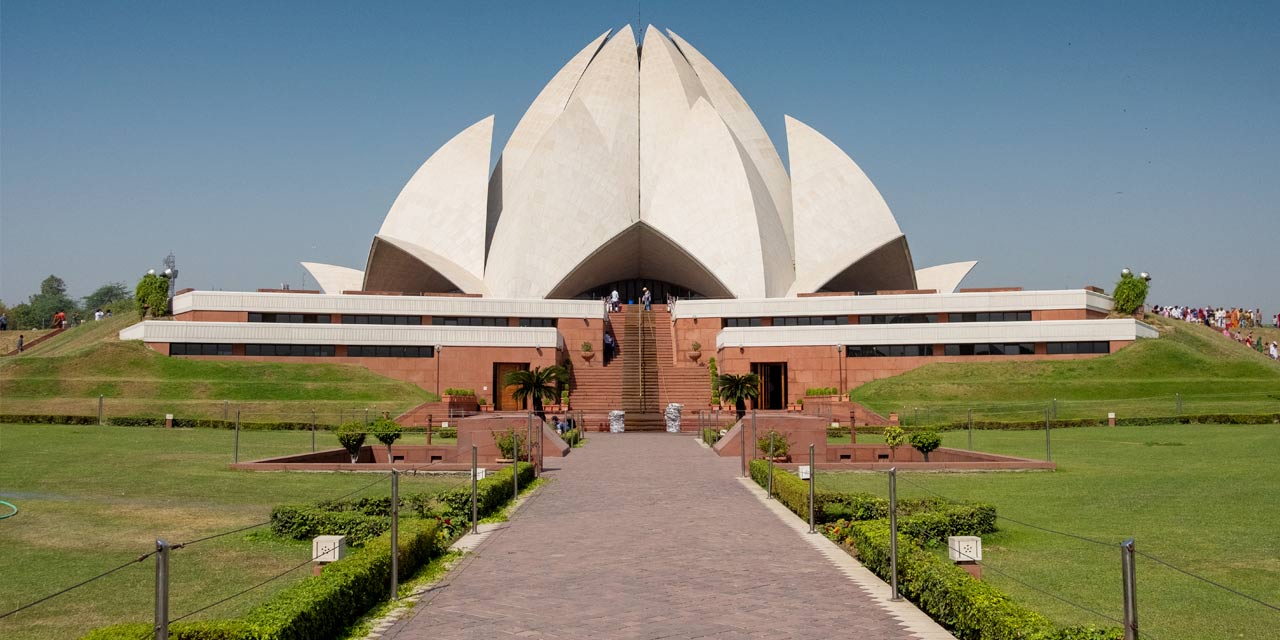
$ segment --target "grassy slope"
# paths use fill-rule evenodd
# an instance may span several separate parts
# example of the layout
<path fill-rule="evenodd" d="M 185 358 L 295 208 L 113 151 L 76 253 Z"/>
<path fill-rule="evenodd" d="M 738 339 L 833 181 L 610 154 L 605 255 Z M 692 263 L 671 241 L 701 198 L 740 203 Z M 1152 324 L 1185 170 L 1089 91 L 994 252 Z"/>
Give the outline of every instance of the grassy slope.
<path fill-rule="evenodd" d="M 191 360 L 161 356 L 137 342 L 119 341 L 116 334 L 137 319 L 120 317 L 74 328 L 29 354 L 0 361 L 0 413 L 51 413 L 94 414 L 99 394 L 105 395 L 108 415 L 152 415 L 171 412 L 185 417 L 222 417 L 223 401 L 246 405 L 244 419 L 307 419 L 312 408 L 336 418 L 336 410 L 369 407 L 394 413 L 432 399 L 434 395 L 414 385 L 374 374 L 361 367 L 319 362 L 312 364 L 246 362 L 233 360 Z"/>
<path fill-rule="evenodd" d="M 905 407 L 933 407 L 939 418 L 961 417 L 969 406 L 979 407 L 975 414 L 1000 419 L 999 412 L 1024 406 L 1027 416 L 1011 411 L 1004 419 L 1026 419 L 1042 413 L 1045 404 L 1057 397 L 1060 418 L 1106 415 L 1105 411 L 1118 411 L 1123 415 L 1175 415 L 1175 393 L 1184 395 L 1184 413 L 1247 412 L 1280 411 L 1280 367 L 1269 359 L 1202 327 L 1157 318 L 1149 320 L 1162 331 L 1160 340 L 1142 340 L 1109 356 L 1084 360 L 1063 361 L 963 363 L 938 363 L 858 387 L 852 397 L 879 411 L 893 411 Z"/>
<path fill-rule="evenodd" d="M 0 355 L 5 354 L 16 349 L 19 335 L 24 336 L 25 343 L 29 344 L 38 338 L 51 332 L 51 330 L 38 329 L 40 330 L 10 330 L 0 333 Z"/>
<path fill-rule="evenodd" d="M 233 436 L 226 431 L 36 425 L 0 425 L 0 498 L 18 504 L 20 514 L 0 522 L 0 611 L 6 611 L 123 563 L 154 547 L 155 538 L 180 542 L 264 521 L 274 505 L 340 496 L 377 480 L 376 475 L 337 473 L 259 473 L 228 470 Z M 281 541 L 257 529 L 205 542 L 172 553 L 171 615 L 176 617 L 255 584 L 307 559 L 311 548 L 305 542 Z M 110 623 L 151 619 L 155 563 L 149 561 L 123 570 L 81 589 L 0 622 L 0 637 L 17 640 L 73 638 L 94 627 Z M 303 432 L 244 432 L 240 440 L 242 460 L 310 450 L 310 434 Z M 310 571 L 305 569 L 199 616 L 224 617 L 244 611 Z M 401 479 L 403 492 L 427 491 L 468 482 L 466 477 L 405 477 Z M 319 434 L 318 446 L 336 447 L 333 434 Z M 385 495 L 390 486 L 384 482 L 360 495 Z"/>
<path fill-rule="evenodd" d="M 1101 619 L 1023 586 L 991 568 L 1114 617 L 1121 615 L 1119 542 L 1133 535 L 1138 549 L 1272 603 L 1280 597 L 1280 491 L 1280 469 L 1273 462 L 1280 453 L 1280 426 L 1176 426 L 1065 429 L 1053 432 L 1053 458 L 1060 464 L 1058 472 L 992 473 L 904 473 L 899 476 L 899 496 L 926 496 L 920 486 L 944 496 L 993 502 L 1000 513 L 1028 523 L 1106 541 L 1113 546 L 1102 547 L 1001 520 L 999 533 L 984 538 L 985 579 L 1061 623 L 1106 623 Z M 1264 630 L 1275 627 L 1275 613 L 1141 558 L 1137 563 L 1140 621 L 1152 637 L 1214 640 L 1269 637 Z M 977 450 L 1043 458 L 1045 440 L 1041 432 L 980 431 L 974 434 Z M 823 473 L 817 486 L 887 494 L 887 479 L 884 473 Z M 944 433 L 944 446 L 965 447 L 965 432 Z"/>

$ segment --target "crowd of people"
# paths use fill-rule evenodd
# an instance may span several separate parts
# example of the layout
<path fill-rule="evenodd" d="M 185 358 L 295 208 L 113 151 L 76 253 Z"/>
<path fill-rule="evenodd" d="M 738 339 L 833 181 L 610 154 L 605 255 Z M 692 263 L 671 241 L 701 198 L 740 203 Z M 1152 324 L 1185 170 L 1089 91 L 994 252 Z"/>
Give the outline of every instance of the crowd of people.
<path fill-rule="evenodd" d="M 1221 332 L 1223 336 L 1234 340 L 1275 360 L 1280 360 L 1280 345 L 1274 339 L 1269 343 L 1261 337 L 1255 338 L 1252 329 L 1266 326 L 1261 309 L 1183 306 L 1179 305 L 1167 306 L 1156 305 L 1150 310 L 1154 313 L 1172 319 L 1203 325 Z M 1280 327 L 1280 312 L 1271 318 L 1272 326 Z"/>

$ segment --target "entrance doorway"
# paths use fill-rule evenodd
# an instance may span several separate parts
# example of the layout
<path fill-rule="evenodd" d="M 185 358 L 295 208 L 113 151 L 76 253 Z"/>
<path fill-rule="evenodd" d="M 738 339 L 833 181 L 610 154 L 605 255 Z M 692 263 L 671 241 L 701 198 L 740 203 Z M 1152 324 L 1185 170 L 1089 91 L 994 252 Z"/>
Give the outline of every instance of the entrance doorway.
<path fill-rule="evenodd" d="M 786 383 L 787 379 L 787 363 L 751 363 L 752 372 L 760 378 L 760 396 L 757 404 L 758 408 L 766 410 L 785 410 L 787 397 Z"/>
<path fill-rule="evenodd" d="M 504 380 L 508 373 L 516 371 L 525 371 L 529 369 L 529 363 L 493 363 L 493 371 L 494 407 L 496 411 L 520 411 L 525 409 L 525 403 L 516 401 L 513 395 L 513 388 L 506 387 Z"/>

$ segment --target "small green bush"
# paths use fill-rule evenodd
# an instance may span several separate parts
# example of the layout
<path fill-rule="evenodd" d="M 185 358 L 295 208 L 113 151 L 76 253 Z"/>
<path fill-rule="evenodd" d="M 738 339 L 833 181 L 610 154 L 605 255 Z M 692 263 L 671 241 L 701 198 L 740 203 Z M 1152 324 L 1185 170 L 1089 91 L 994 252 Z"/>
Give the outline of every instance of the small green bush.
<path fill-rule="evenodd" d="M 388 461 L 391 459 L 391 448 L 394 442 L 401 438 L 403 431 L 402 427 L 394 421 L 389 419 L 384 418 L 375 421 L 370 426 L 370 430 L 374 435 L 387 449 Z"/>
<path fill-rule="evenodd" d="M 708 361 L 708 368 L 711 384 L 711 404 L 718 406 L 720 403 L 720 399 L 718 387 L 716 383 L 718 376 L 717 362 L 715 357 L 711 357 Z"/>
<path fill-rule="evenodd" d="M 477 483 L 477 509 L 482 518 L 494 513 L 512 498 L 513 491 L 512 470 L 509 466 L 488 475 Z M 426 517 L 441 515 L 467 522 L 470 521 L 472 490 L 469 485 L 436 495 L 441 513 L 430 513 L 420 507 L 419 515 Z M 533 481 L 533 465 L 526 462 L 518 463 L 520 486 L 526 486 Z"/>
<path fill-rule="evenodd" d="M 365 426 L 358 422 L 352 422 L 342 423 L 338 428 L 336 435 L 341 445 L 346 449 L 350 456 L 352 463 L 356 463 L 367 436 L 367 431 Z"/>
<path fill-rule="evenodd" d="M 772 452 L 773 457 L 786 457 L 789 453 L 790 443 L 785 435 L 776 431 L 771 430 L 758 438 L 757 445 L 759 452 L 763 455 L 768 456 Z"/>
<path fill-rule="evenodd" d="M 709 445 L 714 445 L 721 437 L 719 430 L 709 427 L 704 427 L 702 431 L 702 438 L 705 443 Z"/>
<path fill-rule="evenodd" d="M 1123 273 L 1120 279 L 1116 284 L 1112 296 L 1114 303 L 1114 308 L 1117 313 L 1129 315 L 1134 313 L 1145 304 L 1149 289 L 1148 281 L 1131 273 Z"/>
<path fill-rule="evenodd" d="M 474 397 L 476 394 L 474 389 L 468 389 L 454 388 L 450 387 L 445 389 L 443 393 L 444 395 L 453 396 Z"/>
<path fill-rule="evenodd" d="M 929 455 L 941 445 L 942 439 L 938 432 L 933 430 L 926 430 L 913 433 L 909 436 L 909 441 L 912 446 L 923 455 L 926 462 L 929 462 Z"/>
<path fill-rule="evenodd" d="M 834 387 L 818 387 L 814 388 L 809 388 L 805 390 L 805 396 L 812 397 L 831 396 L 840 395 L 838 389 Z"/>
<path fill-rule="evenodd" d="M 367 515 L 358 511 L 339 511 L 327 509 L 317 505 L 307 505 L 279 505 L 272 510 L 270 518 L 272 532 L 276 535 L 297 540 L 309 540 L 320 535 L 346 535 L 351 546 L 359 546 L 368 539 L 378 536 L 389 528 L 390 524 L 386 517 Z"/>

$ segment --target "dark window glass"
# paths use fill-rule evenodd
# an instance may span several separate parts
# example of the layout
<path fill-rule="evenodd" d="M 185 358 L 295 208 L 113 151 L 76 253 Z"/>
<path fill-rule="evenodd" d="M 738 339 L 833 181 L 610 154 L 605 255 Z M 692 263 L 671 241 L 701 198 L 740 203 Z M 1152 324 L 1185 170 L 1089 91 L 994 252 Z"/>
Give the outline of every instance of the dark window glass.
<path fill-rule="evenodd" d="M 248 314 L 248 321 L 256 323 L 260 322 L 271 323 L 329 323 L 331 319 L 329 314 L 298 314 L 264 313 L 253 312 Z"/>
<path fill-rule="evenodd" d="M 998 322 L 1027 321 L 1031 321 L 1031 312 L 1027 311 L 1012 311 L 1008 312 L 955 313 L 950 314 L 950 321 L 955 322 Z"/>
<path fill-rule="evenodd" d="M 846 357 L 912 357 L 926 355 L 933 355 L 933 345 L 850 345 L 845 348 Z"/>
<path fill-rule="evenodd" d="M 938 321 L 938 314 L 898 314 L 896 315 L 864 315 L 859 317 L 859 324 L 911 324 L 934 323 Z M 844 317 L 844 321 L 837 324 L 847 324 L 847 317 Z"/>
<path fill-rule="evenodd" d="M 219 343 L 171 343 L 169 350 L 170 355 L 188 355 L 197 356 L 201 355 L 210 356 L 228 356 L 232 355 L 232 345 Z"/>
<path fill-rule="evenodd" d="M 341 315 L 341 323 L 346 324 L 365 324 L 388 325 L 421 325 L 422 321 L 421 316 L 389 315 L 372 315 L 366 314 L 362 315 L 348 314 Z"/>
<path fill-rule="evenodd" d="M 434 357 L 434 346 L 380 346 L 353 345 L 347 347 L 347 355 L 351 357 L 390 357 L 427 358 Z"/>
<path fill-rule="evenodd" d="M 557 321 L 553 318 L 519 318 L 518 323 L 520 327 L 538 327 L 542 328 L 555 327 Z"/>
<path fill-rule="evenodd" d="M 758 327 L 763 326 L 763 319 L 758 317 L 753 318 L 725 318 L 725 327 Z"/>

